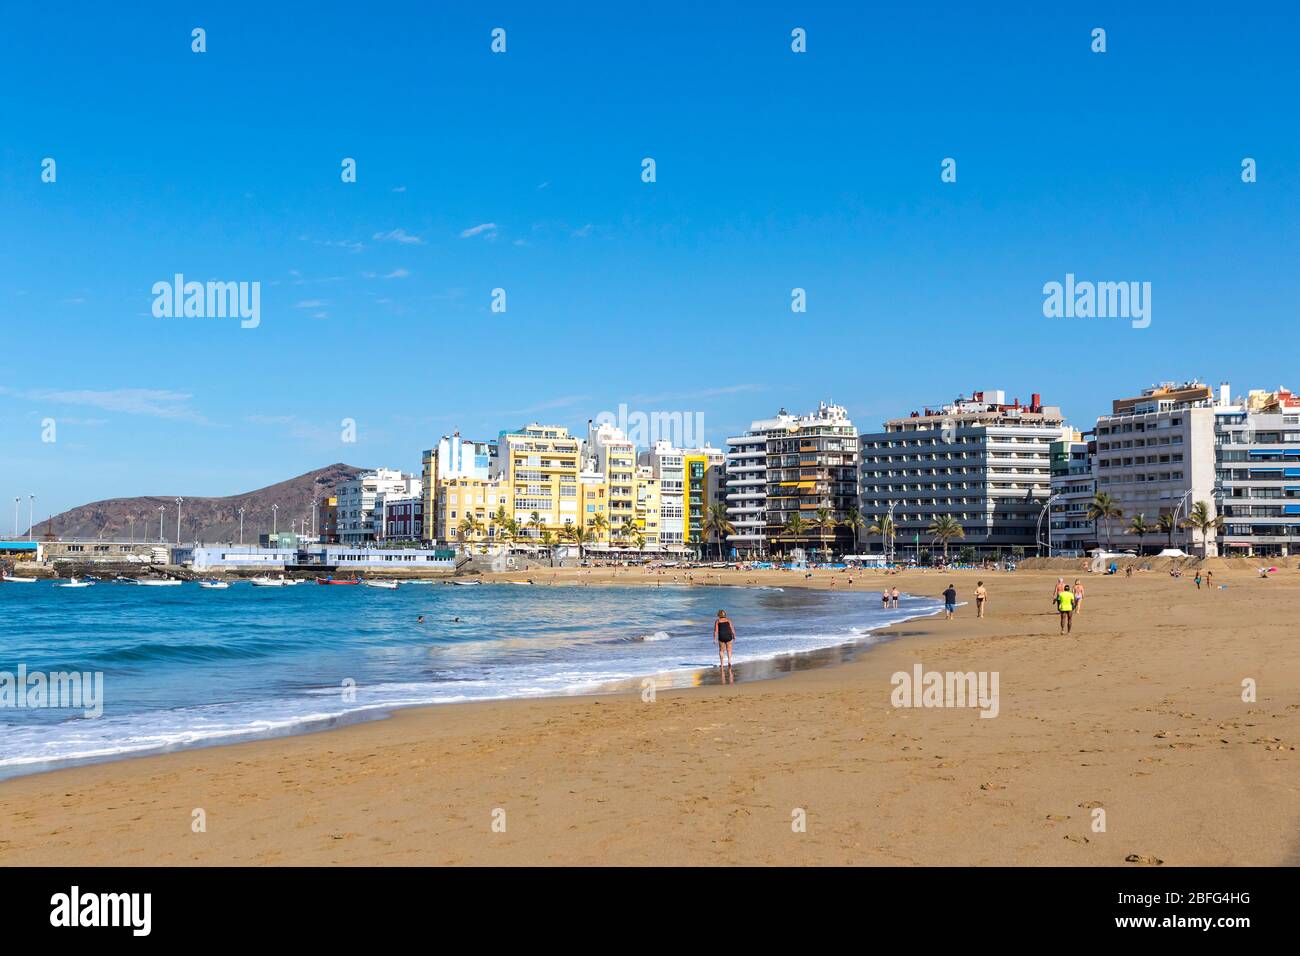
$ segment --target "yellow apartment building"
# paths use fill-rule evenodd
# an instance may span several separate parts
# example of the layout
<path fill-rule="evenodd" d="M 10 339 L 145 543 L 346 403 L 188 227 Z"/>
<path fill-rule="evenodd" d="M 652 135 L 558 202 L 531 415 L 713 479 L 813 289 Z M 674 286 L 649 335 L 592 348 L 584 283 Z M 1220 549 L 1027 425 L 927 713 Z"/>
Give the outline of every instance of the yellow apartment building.
<path fill-rule="evenodd" d="M 580 492 L 580 442 L 564 428 L 534 423 L 512 432 L 501 432 L 497 442 L 497 458 L 494 475 L 505 484 L 506 509 L 520 525 L 522 539 L 536 540 L 544 529 L 560 537 L 566 525 L 580 524 L 579 498 Z M 541 517 L 541 528 L 528 527 L 534 511 Z"/>

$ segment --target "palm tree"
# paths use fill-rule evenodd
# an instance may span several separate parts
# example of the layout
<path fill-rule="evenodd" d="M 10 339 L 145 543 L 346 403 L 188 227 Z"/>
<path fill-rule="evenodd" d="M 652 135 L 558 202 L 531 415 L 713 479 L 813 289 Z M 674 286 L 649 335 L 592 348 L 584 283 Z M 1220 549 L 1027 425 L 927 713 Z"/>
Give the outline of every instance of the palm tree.
<path fill-rule="evenodd" d="M 1178 527 L 1178 522 L 1172 513 L 1165 513 L 1158 516 L 1156 527 L 1159 531 L 1166 533 L 1167 537 L 1167 546 L 1171 551 L 1173 548 L 1173 535 Z"/>
<path fill-rule="evenodd" d="M 604 515 L 600 513 L 596 513 L 591 518 L 589 524 L 593 540 L 599 539 L 608 527 L 608 522 Z"/>
<path fill-rule="evenodd" d="M 1129 524 L 1126 529 L 1126 533 L 1136 534 L 1139 538 L 1139 555 L 1144 554 L 1143 545 L 1145 536 L 1153 531 L 1157 530 L 1157 526 L 1151 524 L 1146 521 L 1144 513 L 1140 513 L 1131 519 Z"/>
<path fill-rule="evenodd" d="M 1217 532 L 1223 527 L 1224 519 L 1219 515 L 1210 516 L 1210 503 L 1203 501 L 1198 501 L 1194 505 L 1187 519 L 1182 522 L 1184 526 L 1199 532 L 1202 537 L 1202 556 L 1204 560 L 1208 555 L 1208 547 L 1211 531 L 1217 539 Z"/>
<path fill-rule="evenodd" d="M 813 513 L 813 523 L 818 531 L 818 535 L 822 540 L 822 551 L 826 555 L 827 563 L 831 562 L 831 552 L 826 543 L 827 532 L 835 533 L 836 526 L 840 524 L 840 520 L 836 518 L 835 513 L 824 505 Z"/>
<path fill-rule="evenodd" d="M 548 530 L 543 530 L 540 536 L 540 541 L 547 550 L 548 555 L 552 568 L 554 565 L 554 548 L 556 541 L 554 533 Z"/>
<path fill-rule="evenodd" d="M 852 536 L 852 552 L 856 552 L 861 532 L 867 523 L 865 518 L 858 507 L 854 505 L 849 507 L 840 523 L 849 530 Z"/>
<path fill-rule="evenodd" d="M 504 530 L 510 518 L 503 504 L 489 517 L 489 523 L 497 528 L 497 539 L 504 540 Z"/>
<path fill-rule="evenodd" d="M 535 532 L 539 532 L 546 526 L 538 511 L 533 511 L 530 516 L 527 522 L 527 527 Z"/>
<path fill-rule="evenodd" d="M 505 517 L 503 521 L 499 522 L 497 539 L 508 543 L 512 543 L 518 538 L 520 531 L 520 526 L 516 519 L 512 517 Z"/>
<path fill-rule="evenodd" d="M 723 559 L 723 541 L 726 536 L 735 533 L 734 525 L 729 521 L 726 506 L 723 502 L 715 502 L 710 504 L 702 522 L 701 529 L 706 541 L 712 535 L 717 538 L 719 560 Z"/>
<path fill-rule="evenodd" d="M 470 542 L 473 537 L 482 533 L 483 529 L 482 523 L 472 514 L 466 514 L 459 524 L 459 529 L 462 540 L 468 550 Z"/>
<path fill-rule="evenodd" d="M 868 534 L 882 536 L 882 544 L 886 554 L 892 554 L 892 543 L 896 535 L 896 528 L 892 517 L 888 515 L 876 517 L 867 529 Z"/>
<path fill-rule="evenodd" d="M 934 519 L 926 531 L 942 542 L 944 551 L 944 563 L 948 564 L 949 541 L 953 538 L 964 538 L 964 528 L 950 515 L 943 515 Z"/>
<path fill-rule="evenodd" d="M 796 512 L 789 517 L 782 529 L 781 535 L 794 538 L 797 544 L 798 539 L 807 534 L 809 525 L 802 517 L 801 515 Z"/>
<path fill-rule="evenodd" d="M 631 533 L 632 541 L 638 552 L 640 554 L 647 540 L 646 536 L 640 529 L 633 526 Z"/>
<path fill-rule="evenodd" d="M 584 544 L 589 543 L 592 539 L 591 531 L 575 523 L 567 523 L 563 529 L 562 534 L 577 545 L 578 549 L 578 558 L 581 562 L 583 555 L 582 549 Z"/>
<path fill-rule="evenodd" d="M 1094 533 L 1096 533 L 1099 521 L 1107 521 L 1123 517 L 1123 512 L 1118 506 L 1110 494 L 1103 492 L 1096 492 L 1086 511 L 1088 519 L 1092 521 L 1094 526 Z M 1108 551 L 1110 544 L 1110 528 L 1108 522 L 1106 528 L 1106 545 Z"/>
<path fill-rule="evenodd" d="M 634 540 L 639 529 L 633 516 L 624 516 L 623 523 L 617 532 L 620 538 L 625 538 L 629 540 Z"/>

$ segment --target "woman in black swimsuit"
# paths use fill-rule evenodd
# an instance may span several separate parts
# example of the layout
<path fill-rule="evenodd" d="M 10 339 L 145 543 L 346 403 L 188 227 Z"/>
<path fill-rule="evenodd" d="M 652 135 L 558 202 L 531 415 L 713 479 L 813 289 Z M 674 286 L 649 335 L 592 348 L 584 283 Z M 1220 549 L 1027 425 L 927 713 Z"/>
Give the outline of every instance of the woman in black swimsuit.
<path fill-rule="evenodd" d="M 723 610 L 719 610 L 715 621 L 714 634 L 715 641 L 718 645 L 719 659 L 719 666 L 724 667 L 724 649 L 726 666 L 731 666 L 731 649 L 735 636 L 734 626 Z"/>

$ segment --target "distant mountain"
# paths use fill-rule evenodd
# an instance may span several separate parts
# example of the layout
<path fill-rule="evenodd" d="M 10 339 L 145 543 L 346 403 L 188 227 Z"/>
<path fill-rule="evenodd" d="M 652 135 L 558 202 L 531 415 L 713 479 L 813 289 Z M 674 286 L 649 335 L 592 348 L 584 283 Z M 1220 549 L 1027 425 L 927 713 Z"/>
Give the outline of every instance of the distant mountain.
<path fill-rule="evenodd" d="M 278 505 L 276 525 L 280 531 L 290 532 L 292 522 L 304 518 L 311 529 L 312 498 L 328 498 L 339 484 L 369 470 L 337 463 L 258 490 L 226 497 L 185 497 L 181 510 L 181 539 L 185 542 L 197 541 L 211 543 L 236 542 L 239 538 L 239 508 L 244 508 L 244 542 L 256 545 L 259 534 L 273 530 L 273 505 Z M 173 543 L 176 538 L 176 495 L 108 499 L 70 509 L 36 525 L 32 532 L 37 538 L 51 531 L 58 538 L 128 540 L 133 534 L 136 541 L 159 540 L 159 507 L 164 507 L 163 528 L 165 539 Z"/>

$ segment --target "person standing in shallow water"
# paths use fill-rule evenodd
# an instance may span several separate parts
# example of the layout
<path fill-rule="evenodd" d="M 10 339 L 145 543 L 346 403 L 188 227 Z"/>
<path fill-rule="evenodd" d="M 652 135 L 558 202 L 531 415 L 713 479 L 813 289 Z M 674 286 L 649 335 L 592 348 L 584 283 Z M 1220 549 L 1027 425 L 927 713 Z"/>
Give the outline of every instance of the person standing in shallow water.
<path fill-rule="evenodd" d="M 725 610 L 719 610 L 715 621 L 714 634 L 715 643 L 718 645 L 719 661 L 720 668 L 724 668 L 724 680 L 726 675 L 726 671 L 731 669 L 732 663 L 732 647 L 735 637 L 735 632 L 733 624 L 726 614 Z"/>

